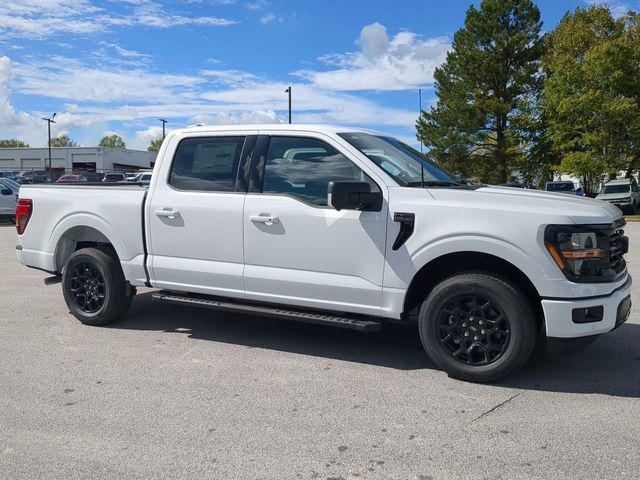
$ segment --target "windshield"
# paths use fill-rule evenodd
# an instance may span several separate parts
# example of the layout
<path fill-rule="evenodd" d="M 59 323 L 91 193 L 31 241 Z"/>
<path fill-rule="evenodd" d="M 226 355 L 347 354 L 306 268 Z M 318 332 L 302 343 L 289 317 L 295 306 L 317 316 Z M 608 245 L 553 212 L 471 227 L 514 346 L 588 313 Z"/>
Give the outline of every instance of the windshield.
<path fill-rule="evenodd" d="M 629 193 L 630 191 L 630 185 L 628 184 L 619 184 L 617 185 L 608 185 L 604 186 L 603 193 L 606 194 Z"/>
<path fill-rule="evenodd" d="M 365 155 L 394 179 L 399 184 L 403 186 L 420 186 L 422 182 L 422 167 L 423 171 L 425 184 L 440 182 L 447 184 L 456 184 L 451 176 L 434 163 L 421 157 L 420 153 L 397 139 L 385 136 L 362 133 L 340 133 L 339 135 Z"/>
<path fill-rule="evenodd" d="M 575 190 L 574 185 L 572 182 L 565 182 L 561 183 L 549 183 L 545 186 L 547 191 L 558 192 L 568 192 L 573 191 Z"/>

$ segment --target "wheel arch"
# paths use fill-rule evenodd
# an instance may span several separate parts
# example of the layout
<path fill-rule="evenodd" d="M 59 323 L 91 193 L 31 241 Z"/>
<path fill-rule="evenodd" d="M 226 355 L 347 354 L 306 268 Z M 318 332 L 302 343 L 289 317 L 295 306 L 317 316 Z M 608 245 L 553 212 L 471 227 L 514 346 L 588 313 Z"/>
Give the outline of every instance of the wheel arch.
<path fill-rule="evenodd" d="M 100 246 L 112 249 L 118 262 L 124 252 L 122 245 L 112 240 L 116 238 L 109 228 L 87 222 L 63 226 L 59 225 L 54 231 L 52 242 L 54 246 L 54 259 L 56 272 L 61 273 L 70 255 L 78 249 L 91 246 Z"/>
<path fill-rule="evenodd" d="M 412 279 L 405 295 L 403 307 L 403 318 L 413 318 L 416 310 L 421 304 L 424 299 L 439 282 L 457 273 L 480 271 L 493 273 L 515 284 L 529 298 L 532 308 L 542 323 L 543 316 L 541 304 L 541 297 L 538 291 L 527 275 L 518 267 L 509 261 L 489 253 L 473 251 L 459 251 L 445 254 L 431 260 L 420 268 Z"/>

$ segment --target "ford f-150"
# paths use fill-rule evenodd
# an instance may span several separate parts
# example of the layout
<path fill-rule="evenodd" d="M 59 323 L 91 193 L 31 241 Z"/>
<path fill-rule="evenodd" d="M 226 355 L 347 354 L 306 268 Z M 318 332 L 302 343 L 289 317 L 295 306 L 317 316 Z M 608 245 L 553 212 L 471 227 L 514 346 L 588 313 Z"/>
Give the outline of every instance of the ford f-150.
<path fill-rule="evenodd" d="M 526 362 L 538 340 L 588 338 L 611 331 L 627 319 L 631 307 L 630 284 L 624 257 L 628 247 L 621 210 L 604 201 L 539 191 L 456 183 L 443 169 L 402 142 L 384 134 L 356 128 L 309 125 L 195 127 L 169 132 L 159 151 L 149 186 L 117 184 L 22 185 L 16 211 L 18 236 L 17 255 L 20 263 L 52 273 L 51 282 L 59 280 L 70 312 L 87 325 L 110 323 L 125 315 L 138 286 L 154 287 L 154 300 L 272 316 L 366 331 L 380 329 L 385 322 L 416 323 L 423 346 L 432 361 L 452 376 L 471 381 L 492 381 L 514 372 Z"/>

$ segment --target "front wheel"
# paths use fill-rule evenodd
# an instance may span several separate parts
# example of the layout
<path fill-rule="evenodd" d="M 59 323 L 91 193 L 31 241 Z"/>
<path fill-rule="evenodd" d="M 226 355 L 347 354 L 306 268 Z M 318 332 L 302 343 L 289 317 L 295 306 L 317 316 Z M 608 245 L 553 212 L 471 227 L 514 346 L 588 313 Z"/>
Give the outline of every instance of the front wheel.
<path fill-rule="evenodd" d="M 421 307 L 419 319 L 419 330 L 422 343 L 431 360 L 453 377 L 474 382 L 490 382 L 508 376 L 523 366 L 533 351 L 536 339 L 536 327 L 535 316 L 525 295 L 514 285 L 490 273 L 464 273 L 445 279 L 432 290 Z"/>
<path fill-rule="evenodd" d="M 116 257 L 108 248 L 83 248 L 73 253 L 69 259 L 63 273 L 62 282 L 63 294 L 67 305 L 71 313 L 84 324 L 91 325 L 103 325 L 114 321 L 125 314 L 131 304 L 132 292 L 125 279 L 120 265 Z"/>

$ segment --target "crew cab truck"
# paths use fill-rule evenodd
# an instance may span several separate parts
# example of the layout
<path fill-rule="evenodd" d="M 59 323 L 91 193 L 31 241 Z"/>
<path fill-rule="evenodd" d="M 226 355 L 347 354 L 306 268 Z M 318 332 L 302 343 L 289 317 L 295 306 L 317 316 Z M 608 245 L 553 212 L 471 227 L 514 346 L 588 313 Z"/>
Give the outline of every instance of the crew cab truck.
<path fill-rule="evenodd" d="M 309 125 L 204 126 L 172 131 L 161 145 L 149 187 L 125 184 L 29 185 L 21 187 L 17 209 L 18 259 L 22 264 L 52 273 L 51 281 L 60 280 L 69 311 L 85 324 L 101 325 L 123 317 L 138 286 L 155 287 L 155 301 L 275 316 L 359 330 L 379 330 L 385 322 L 416 323 L 423 346 L 433 362 L 454 377 L 471 381 L 492 381 L 512 373 L 526 363 L 537 341 L 546 338 L 590 338 L 613 330 L 629 317 L 631 284 L 624 257 L 628 247 L 620 210 L 606 202 L 561 194 L 501 187 L 460 185 L 436 165 L 405 144 L 382 133 L 348 127 Z"/>

